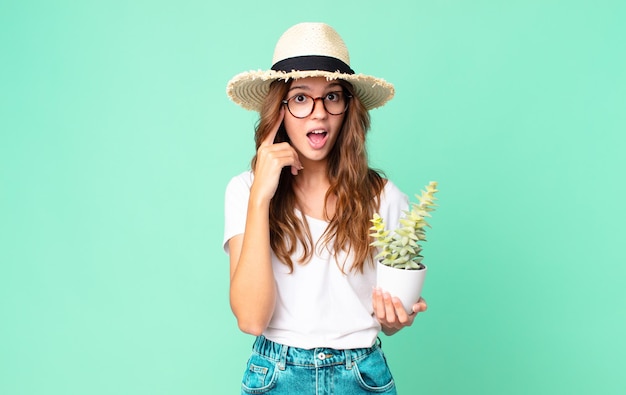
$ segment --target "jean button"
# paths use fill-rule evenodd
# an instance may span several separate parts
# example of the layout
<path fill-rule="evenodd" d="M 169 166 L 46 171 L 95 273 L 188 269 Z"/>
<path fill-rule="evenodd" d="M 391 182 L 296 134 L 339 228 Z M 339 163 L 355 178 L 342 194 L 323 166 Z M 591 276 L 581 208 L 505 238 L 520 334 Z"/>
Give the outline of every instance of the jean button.
<path fill-rule="evenodd" d="M 321 352 L 316 356 L 321 360 L 325 360 L 326 356 L 323 352 Z"/>

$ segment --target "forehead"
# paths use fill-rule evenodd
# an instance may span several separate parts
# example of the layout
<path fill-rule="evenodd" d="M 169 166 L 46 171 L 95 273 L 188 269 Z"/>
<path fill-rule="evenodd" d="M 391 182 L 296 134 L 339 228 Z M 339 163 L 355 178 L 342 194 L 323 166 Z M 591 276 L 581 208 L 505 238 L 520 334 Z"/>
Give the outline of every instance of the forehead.
<path fill-rule="evenodd" d="M 341 88 L 342 86 L 338 80 L 328 80 L 324 77 L 309 77 L 305 78 L 294 80 L 292 82 L 289 90 L 302 89 L 300 90 L 312 91 L 325 90 L 335 88 Z"/>

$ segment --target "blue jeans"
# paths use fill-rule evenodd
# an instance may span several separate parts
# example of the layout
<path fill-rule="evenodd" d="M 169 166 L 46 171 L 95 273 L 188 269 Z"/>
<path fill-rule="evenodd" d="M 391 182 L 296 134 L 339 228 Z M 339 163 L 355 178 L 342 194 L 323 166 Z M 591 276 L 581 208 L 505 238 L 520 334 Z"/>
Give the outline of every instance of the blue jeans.
<path fill-rule="evenodd" d="M 286 394 L 309 395 L 321 395 L 338 394 L 345 395 L 368 394 L 397 394 L 394 381 L 379 343 L 367 348 L 340 350 L 325 348 L 305 349 L 290 347 L 270 341 L 263 336 L 259 336 L 255 341 L 252 354 L 248 361 L 242 382 L 242 394 L 264 394 L 279 395 Z"/>

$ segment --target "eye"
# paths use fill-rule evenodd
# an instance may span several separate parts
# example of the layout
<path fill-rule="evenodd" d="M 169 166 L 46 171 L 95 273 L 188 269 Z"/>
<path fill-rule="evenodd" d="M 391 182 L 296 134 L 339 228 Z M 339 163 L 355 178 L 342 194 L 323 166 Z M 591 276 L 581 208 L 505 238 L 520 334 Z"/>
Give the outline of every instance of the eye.
<path fill-rule="evenodd" d="M 341 100 L 341 92 L 331 92 L 327 94 L 325 100 L 329 101 L 330 102 L 336 102 Z"/>
<path fill-rule="evenodd" d="M 302 94 L 300 94 L 292 97 L 293 101 L 298 104 L 302 104 L 307 102 L 307 96 Z"/>

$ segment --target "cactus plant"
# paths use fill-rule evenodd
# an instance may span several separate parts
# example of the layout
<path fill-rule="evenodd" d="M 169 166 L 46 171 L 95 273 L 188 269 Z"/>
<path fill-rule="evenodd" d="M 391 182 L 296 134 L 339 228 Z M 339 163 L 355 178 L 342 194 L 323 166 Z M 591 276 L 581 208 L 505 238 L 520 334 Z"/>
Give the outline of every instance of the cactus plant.
<path fill-rule="evenodd" d="M 418 270 L 423 268 L 421 250 L 422 252 L 421 242 L 426 241 L 425 232 L 425 227 L 430 227 L 425 218 L 431 216 L 430 212 L 434 211 L 436 204 L 434 195 L 437 191 L 437 182 L 431 181 L 421 193 L 421 195 L 415 195 L 420 203 L 411 203 L 411 209 L 403 212 L 404 216 L 399 220 L 401 227 L 393 231 L 387 230 L 384 221 L 377 212 L 370 221 L 374 225 L 369 229 L 374 232 L 369 235 L 375 239 L 370 245 L 380 248 L 381 252 L 375 257 L 382 264 L 399 269 Z"/>

